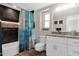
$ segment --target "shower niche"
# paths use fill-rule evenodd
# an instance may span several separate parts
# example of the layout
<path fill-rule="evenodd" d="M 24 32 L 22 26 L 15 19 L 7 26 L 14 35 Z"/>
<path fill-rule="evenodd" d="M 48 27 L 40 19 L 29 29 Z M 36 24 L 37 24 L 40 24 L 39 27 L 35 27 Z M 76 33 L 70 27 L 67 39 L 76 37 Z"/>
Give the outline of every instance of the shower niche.
<path fill-rule="evenodd" d="M 13 42 L 18 41 L 18 28 L 2 28 L 3 30 L 2 29 L 3 33 L 3 42 L 2 43 L 4 44 Z"/>

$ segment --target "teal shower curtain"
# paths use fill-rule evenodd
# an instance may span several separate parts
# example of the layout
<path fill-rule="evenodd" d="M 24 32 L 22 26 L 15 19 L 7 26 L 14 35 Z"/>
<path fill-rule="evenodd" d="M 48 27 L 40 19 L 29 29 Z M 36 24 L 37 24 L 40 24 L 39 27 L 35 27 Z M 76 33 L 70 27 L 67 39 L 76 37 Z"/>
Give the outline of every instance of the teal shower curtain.
<path fill-rule="evenodd" d="M 19 44 L 20 42 L 19 47 L 19 51 L 21 52 L 25 50 L 29 49 L 30 44 L 33 44 L 31 43 L 33 42 L 29 43 L 29 38 L 32 37 L 32 30 L 35 26 L 34 25 L 34 20 L 33 22 L 34 16 L 34 11 L 31 11 L 21 10 L 19 20 L 20 24 L 19 29 Z"/>
<path fill-rule="evenodd" d="M 29 33 L 28 29 L 29 31 L 29 25 L 28 27 L 29 23 L 28 25 L 29 21 L 28 23 L 29 17 L 29 11 L 21 10 L 19 20 L 20 24 L 19 29 L 19 44 L 20 42 L 19 46 L 19 50 L 20 52 L 25 50 L 28 49 L 28 45 L 26 44 L 29 42 L 27 42 L 29 39 L 29 35 L 28 37 Z"/>
<path fill-rule="evenodd" d="M 34 10 L 30 11 L 30 15 L 29 19 L 30 17 L 29 22 L 29 29 L 31 34 L 29 38 L 29 49 L 34 48 L 35 40 L 36 39 L 35 36 L 35 24 L 34 15 L 34 11 L 32 11 Z"/>

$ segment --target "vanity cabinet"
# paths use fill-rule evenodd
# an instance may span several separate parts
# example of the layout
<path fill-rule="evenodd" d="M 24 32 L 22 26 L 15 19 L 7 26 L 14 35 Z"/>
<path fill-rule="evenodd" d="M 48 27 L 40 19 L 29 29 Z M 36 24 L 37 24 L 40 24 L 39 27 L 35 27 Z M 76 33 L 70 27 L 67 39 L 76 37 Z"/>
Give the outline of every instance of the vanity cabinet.
<path fill-rule="evenodd" d="M 47 43 L 46 48 L 46 52 L 47 56 L 79 56 L 79 39 L 71 38 L 58 37 L 48 36 L 47 35 L 46 45 Z"/>
<path fill-rule="evenodd" d="M 47 42 L 47 50 L 46 48 L 47 52 L 46 50 L 48 56 L 63 56 L 67 55 L 67 49 L 66 40 L 63 38 L 59 38 L 48 36 L 47 39 L 46 44 Z"/>

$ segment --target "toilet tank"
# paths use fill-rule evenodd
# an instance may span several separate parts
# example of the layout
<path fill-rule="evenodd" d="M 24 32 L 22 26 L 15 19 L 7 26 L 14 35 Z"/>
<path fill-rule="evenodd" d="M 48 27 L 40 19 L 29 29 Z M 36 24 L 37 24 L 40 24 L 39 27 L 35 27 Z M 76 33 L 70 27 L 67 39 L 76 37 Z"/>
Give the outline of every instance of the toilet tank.
<path fill-rule="evenodd" d="M 40 36 L 40 42 L 41 42 L 45 43 L 46 41 L 46 36 Z"/>

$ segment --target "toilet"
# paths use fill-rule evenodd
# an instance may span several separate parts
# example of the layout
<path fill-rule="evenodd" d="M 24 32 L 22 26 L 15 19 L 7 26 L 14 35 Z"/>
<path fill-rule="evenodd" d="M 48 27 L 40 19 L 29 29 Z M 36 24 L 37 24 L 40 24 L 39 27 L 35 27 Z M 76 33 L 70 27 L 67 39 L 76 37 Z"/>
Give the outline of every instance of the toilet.
<path fill-rule="evenodd" d="M 47 49 L 45 48 L 46 46 L 46 36 L 40 36 L 40 40 L 39 38 L 40 42 L 38 43 L 36 43 L 35 48 L 36 51 L 41 52 Z"/>

